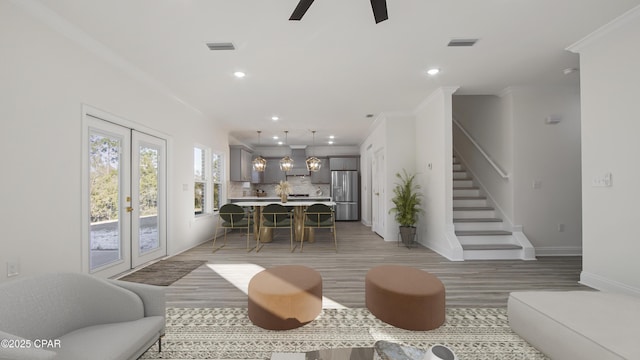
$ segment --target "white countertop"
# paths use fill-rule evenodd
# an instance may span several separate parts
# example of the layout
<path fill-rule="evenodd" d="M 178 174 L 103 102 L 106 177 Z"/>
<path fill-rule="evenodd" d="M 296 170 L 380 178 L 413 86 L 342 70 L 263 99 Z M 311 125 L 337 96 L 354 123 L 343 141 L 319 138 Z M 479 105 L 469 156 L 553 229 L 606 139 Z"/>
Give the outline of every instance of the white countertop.
<path fill-rule="evenodd" d="M 260 201 L 258 200 L 267 201 L 279 201 L 281 197 L 268 197 L 248 196 L 241 197 L 231 197 L 227 200 L 240 201 L 246 201 L 244 200 L 253 201 Z M 314 200 L 327 199 L 331 199 L 331 196 L 311 196 L 307 197 L 288 197 L 289 201 L 301 201 Z"/>
<path fill-rule="evenodd" d="M 280 202 L 278 198 L 273 198 L 277 201 L 267 201 L 241 200 L 233 203 L 241 206 L 265 206 L 271 204 L 279 204 L 285 206 L 309 206 L 315 204 L 323 204 L 329 206 L 334 206 L 337 204 L 332 201 L 306 201 L 308 200 L 301 201 L 295 200 L 297 201 L 289 201 L 285 203 Z M 263 197 L 259 199 L 264 199 Z"/>

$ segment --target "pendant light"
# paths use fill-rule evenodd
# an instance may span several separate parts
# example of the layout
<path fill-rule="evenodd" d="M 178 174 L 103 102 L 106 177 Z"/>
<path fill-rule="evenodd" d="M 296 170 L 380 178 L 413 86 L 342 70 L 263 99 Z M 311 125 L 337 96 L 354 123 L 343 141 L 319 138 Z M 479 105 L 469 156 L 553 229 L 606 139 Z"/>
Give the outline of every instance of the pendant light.
<path fill-rule="evenodd" d="M 306 159 L 306 165 L 308 170 L 312 172 L 316 172 L 320 170 L 321 166 L 321 160 L 320 160 L 312 154 L 312 156 Z M 313 137 L 313 147 L 315 147 L 315 130 L 312 131 Z"/>
<path fill-rule="evenodd" d="M 293 168 L 294 161 L 293 160 L 289 155 L 285 155 L 280 161 L 280 169 L 285 172 L 291 171 Z M 287 137 L 288 131 L 284 131 L 285 135 L 285 146 L 287 146 Z"/>
<path fill-rule="evenodd" d="M 266 168 L 266 163 L 267 163 L 266 159 L 265 159 L 259 155 L 252 162 L 253 166 L 253 170 L 257 172 L 264 172 Z M 259 146 L 261 145 L 261 141 L 260 134 L 261 136 L 261 131 L 257 131 L 259 139 Z"/>

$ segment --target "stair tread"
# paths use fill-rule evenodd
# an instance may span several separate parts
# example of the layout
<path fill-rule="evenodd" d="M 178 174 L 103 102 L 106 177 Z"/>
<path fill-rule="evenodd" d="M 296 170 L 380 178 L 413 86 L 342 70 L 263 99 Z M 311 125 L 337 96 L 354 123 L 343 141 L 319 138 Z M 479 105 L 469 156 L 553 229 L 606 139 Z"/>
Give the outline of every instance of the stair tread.
<path fill-rule="evenodd" d="M 469 230 L 465 231 L 455 231 L 456 236 L 485 236 L 506 235 L 512 235 L 512 232 L 508 231 L 500 230 Z"/>
<path fill-rule="evenodd" d="M 454 200 L 485 200 L 488 198 L 485 196 L 457 196 L 459 197 L 454 196 L 453 199 Z"/>
<path fill-rule="evenodd" d="M 487 210 L 496 210 L 492 207 L 455 207 L 454 206 L 453 211 L 475 211 L 482 210 L 480 211 Z"/>
<path fill-rule="evenodd" d="M 454 223 L 458 222 L 459 223 L 463 223 L 482 222 L 503 222 L 503 220 L 498 218 L 454 218 L 453 221 Z"/>
<path fill-rule="evenodd" d="M 512 244 L 462 244 L 463 251 L 464 250 L 511 250 L 522 249 L 522 247 L 518 245 Z"/>
<path fill-rule="evenodd" d="M 453 190 L 479 190 L 479 187 L 475 186 L 467 187 L 455 187 L 454 185 Z"/>
<path fill-rule="evenodd" d="M 466 181 L 473 180 L 472 178 L 466 177 L 464 178 L 453 178 L 454 181 Z"/>

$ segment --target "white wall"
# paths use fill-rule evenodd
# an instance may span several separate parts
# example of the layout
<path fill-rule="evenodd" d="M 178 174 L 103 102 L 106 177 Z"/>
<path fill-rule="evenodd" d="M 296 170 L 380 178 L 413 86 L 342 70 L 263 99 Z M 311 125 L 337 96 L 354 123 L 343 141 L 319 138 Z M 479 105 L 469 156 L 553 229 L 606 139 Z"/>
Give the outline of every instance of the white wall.
<path fill-rule="evenodd" d="M 636 44 L 640 43 L 640 7 L 637 7 L 615 23 L 605 27 L 570 48 L 579 53 L 581 58 L 582 168 L 583 266 L 581 282 L 598 289 L 621 291 L 640 294 L 640 244 L 637 225 L 639 221 L 638 210 L 640 169 L 638 158 L 640 151 L 640 107 L 638 103 L 638 87 L 640 83 L 640 48 Z M 611 187 L 592 187 L 592 180 L 610 172 L 613 180 Z"/>
<path fill-rule="evenodd" d="M 417 179 L 422 189 L 423 195 L 423 207 L 426 213 L 421 217 L 418 227 L 419 233 L 418 237 L 421 243 L 451 260 L 462 260 L 462 250 L 454 234 L 453 223 L 452 190 L 452 94 L 458 88 L 440 88 L 433 93 L 415 110 L 416 124 L 415 136 L 416 140 L 416 159 Z"/>
<path fill-rule="evenodd" d="M 523 225 L 523 231 L 536 250 L 536 255 L 582 255 L 581 178 L 580 121 L 580 94 L 577 86 L 539 88 L 512 88 L 510 92 L 513 103 L 513 137 L 514 151 L 513 174 L 514 208 L 514 224 Z M 556 124 L 546 124 L 545 119 L 549 116 L 558 116 L 561 120 Z M 538 188 L 532 187 L 535 180 Z"/>
<path fill-rule="evenodd" d="M 81 271 L 81 106 L 86 104 L 165 134 L 170 138 L 168 184 L 169 217 L 168 252 L 174 254 L 211 237 L 213 230 L 213 216 L 194 221 L 193 210 L 193 147 L 196 142 L 228 154 L 227 132 L 211 120 L 167 94 L 163 89 L 154 87 L 113 64 L 31 16 L 11 2 L 1 1 L 0 6 L 0 107 L 0 150 L 3 155 L 0 191 L 0 219 L 2 230 L 0 241 L 0 282 L 6 279 L 6 261 L 19 261 L 21 275 L 58 271 Z M 183 190 L 183 184 L 187 184 L 188 190 Z"/>
<path fill-rule="evenodd" d="M 386 220 L 385 232 L 384 236 L 385 240 L 397 241 L 399 234 L 399 224 L 396 222 L 394 213 L 388 211 L 394 206 L 392 200 L 394 196 L 393 189 L 398 181 L 396 175 L 398 173 L 402 173 L 405 169 L 409 174 L 415 173 L 416 155 L 415 119 L 413 115 L 391 114 L 386 114 L 386 154 L 385 158 L 386 164 L 386 176 L 385 191 L 384 195 Z"/>

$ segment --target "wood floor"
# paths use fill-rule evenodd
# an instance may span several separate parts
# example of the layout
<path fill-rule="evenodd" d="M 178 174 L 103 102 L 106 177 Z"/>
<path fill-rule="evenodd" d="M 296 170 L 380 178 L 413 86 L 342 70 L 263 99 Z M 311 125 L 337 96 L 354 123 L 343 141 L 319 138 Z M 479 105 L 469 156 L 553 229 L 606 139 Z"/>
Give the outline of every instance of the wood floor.
<path fill-rule="evenodd" d="M 247 307 L 247 295 L 225 278 L 234 277 L 232 281 L 247 284 L 255 269 L 288 264 L 304 265 L 316 269 L 323 276 L 323 292 L 324 296 L 346 307 L 364 307 L 364 280 L 366 272 L 373 266 L 384 264 L 401 264 L 422 269 L 438 276 L 445 285 L 447 307 L 506 307 L 509 292 L 525 290 L 584 290 L 589 288 L 578 284 L 582 263 L 581 257 L 541 257 L 536 261 L 478 261 L 452 262 L 432 251 L 420 246 L 408 249 L 393 242 L 386 242 L 366 227 L 357 222 L 338 222 L 337 227 L 339 250 L 338 255 L 330 248 L 319 249 L 319 245 L 329 245 L 330 233 L 323 230 L 316 234 L 316 243 L 304 246 L 304 253 L 299 253 L 299 246 L 294 253 L 289 253 L 289 239 L 287 230 L 278 230 L 272 243 L 266 244 L 259 253 L 242 250 L 222 250 L 212 253 L 212 241 L 175 256 L 174 260 L 205 260 L 209 263 L 202 266 L 167 288 L 167 307 Z M 229 234 L 229 244 L 243 246 L 246 238 L 237 232 Z M 222 271 L 213 269 L 227 269 Z"/>

